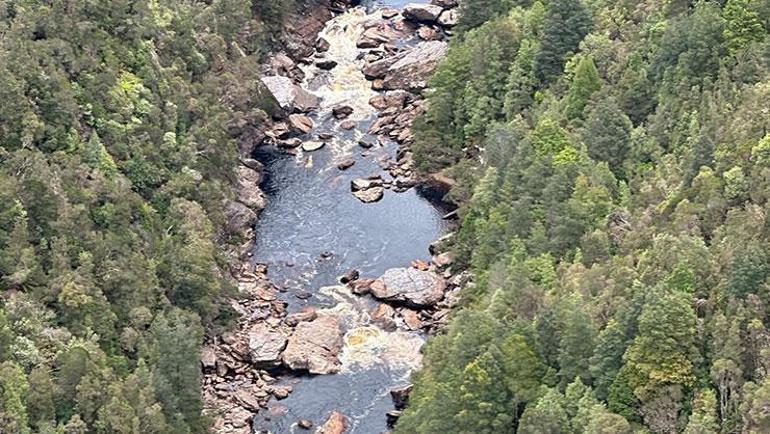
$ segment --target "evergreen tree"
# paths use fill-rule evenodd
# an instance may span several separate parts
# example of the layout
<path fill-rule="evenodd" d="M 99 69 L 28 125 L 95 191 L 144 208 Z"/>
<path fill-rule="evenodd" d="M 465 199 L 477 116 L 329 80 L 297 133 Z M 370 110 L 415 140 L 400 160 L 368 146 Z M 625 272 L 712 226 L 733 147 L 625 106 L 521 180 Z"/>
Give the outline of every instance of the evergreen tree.
<path fill-rule="evenodd" d="M 582 58 L 576 68 L 567 99 L 567 104 L 565 110 L 565 115 L 570 119 L 581 117 L 584 109 L 592 95 L 601 88 L 602 82 L 591 55 Z"/>
<path fill-rule="evenodd" d="M 593 19 L 580 0 L 554 0 L 548 3 L 544 26 L 544 33 L 539 50 L 535 56 L 534 74 L 541 84 L 548 84 L 562 72 L 565 58 L 568 53 L 572 52 L 577 48 L 579 43 L 591 29 Z"/>

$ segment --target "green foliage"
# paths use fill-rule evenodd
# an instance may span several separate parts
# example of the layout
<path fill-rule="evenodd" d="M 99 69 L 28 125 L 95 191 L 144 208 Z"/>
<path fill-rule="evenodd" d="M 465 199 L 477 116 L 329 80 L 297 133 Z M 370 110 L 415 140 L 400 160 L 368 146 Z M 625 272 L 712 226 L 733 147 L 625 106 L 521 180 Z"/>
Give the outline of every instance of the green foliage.
<path fill-rule="evenodd" d="M 580 117 L 591 96 L 601 88 L 601 79 L 591 56 L 585 56 L 578 64 L 570 89 L 567 99 L 567 105 L 565 111 L 565 115 L 570 119 Z"/>
<path fill-rule="evenodd" d="M 206 432 L 207 422 L 201 415 L 198 352 L 204 332 L 228 323 L 229 313 L 220 244 L 239 241 L 226 232 L 222 203 L 235 198 L 231 172 L 238 158 L 237 142 L 245 132 L 234 125 L 257 127 L 265 118 L 252 91 L 259 77 L 253 73 L 269 42 L 282 27 L 284 15 L 296 6 L 294 0 L 189 2 L 181 1 L 37 1 L 0 1 L 0 232 L 0 432 L 54 434 Z"/>
<path fill-rule="evenodd" d="M 465 301 L 448 327 L 450 334 L 495 322 L 501 336 L 518 335 L 541 361 L 537 370 L 523 371 L 527 359 L 516 359 L 497 372 L 503 382 L 516 372 L 527 372 L 526 398 L 516 398 L 517 385 L 508 384 L 508 412 L 493 419 L 510 421 L 520 433 L 693 433 L 764 432 L 770 430 L 766 416 L 770 345 L 767 314 L 770 295 L 767 219 L 770 180 L 770 120 L 766 117 L 770 72 L 767 62 L 768 5 L 765 1 L 675 2 L 639 5 L 555 0 L 512 9 L 505 20 L 522 31 L 514 37 L 518 48 L 504 65 L 488 63 L 474 73 L 481 78 L 487 72 L 506 79 L 501 101 L 488 101 L 492 95 L 451 85 L 452 97 L 443 101 L 442 80 L 468 80 L 470 73 L 448 65 L 471 67 L 476 48 L 460 40 L 439 69 L 444 75 L 434 77 L 438 92 L 428 96 L 430 128 L 416 135 L 415 159 L 440 164 L 420 166 L 427 171 L 461 162 L 448 170 L 486 174 L 459 178 L 455 197 L 462 198 L 462 223 L 452 244 L 461 264 L 470 268 L 476 279 L 464 291 Z M 440 337 L 427 344 L 431 353 L 446 349 L 445 358 L 427 358 L 424 370 L 414 378 L 416 397 L 396 432 L 455 432 L 440 423 L 456 410 L 435 411 L 438 402 L 448 402 L 469 359 L 456 360 L 456 354 L 484 354 L 494 339 L 481 339 L 477 345 Z M 468 110 L 461 116 L 434 116 L 447 100 L 467 108 L 479 103 L 503 112 L 487 119 L 495 121 L 483 131 Z M 422 138 L 445 131 L 463 132 L 452 137 L 453 158 L 443 159 L 444 149 Z M 500 397 L 505 389 L 488 380 L 487 392 Z"/>

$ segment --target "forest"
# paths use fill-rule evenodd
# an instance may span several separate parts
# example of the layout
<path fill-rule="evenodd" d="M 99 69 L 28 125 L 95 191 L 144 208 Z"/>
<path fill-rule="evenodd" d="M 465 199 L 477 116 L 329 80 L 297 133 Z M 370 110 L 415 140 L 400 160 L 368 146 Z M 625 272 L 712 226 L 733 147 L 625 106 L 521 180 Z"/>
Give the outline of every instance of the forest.
<path fill-rule="evenodd" d="M 232 197 L 239 137 L 249 132 L 243 126 L 257 124 L 266 116 L 251 99 L 258 64 L 280 28 L 282 17 L 295 6 L 292 0 L 245 1 L 127 0 L 0 0 L 0 307 L 0 432 L 63 434 L 108 433 L 206 433 L 208 422 L 201 414 L 199 350 L 205 335 L 228 325 L 234 315 L 223 300 L 233 290 L 226 279 L 220 246 L 240 241 L 223 230 L 222 202 Z"/>
<path fill-rule="evenodd" d="M 770 3 L 766 0 L 687 1 L 633 0 L 481 0 L 465 4 L 461 25 L 444 60 L 433 77 L 428 110 L 416 126 L 416 161 L 425 173 L 443 172 L 457 182 L 448 196 L 461 206 L 462 223 L 452 244 L 456 260 L 472 270 L 476 279 L 463 289 L 463 302 L 446 331 L 428 342 L 425 367 L 416 376 L 409 406 L 396 427 L 395 433 L 461 433 L 580 434 L 675 433 L 770 433 L 770 220 Z"/>

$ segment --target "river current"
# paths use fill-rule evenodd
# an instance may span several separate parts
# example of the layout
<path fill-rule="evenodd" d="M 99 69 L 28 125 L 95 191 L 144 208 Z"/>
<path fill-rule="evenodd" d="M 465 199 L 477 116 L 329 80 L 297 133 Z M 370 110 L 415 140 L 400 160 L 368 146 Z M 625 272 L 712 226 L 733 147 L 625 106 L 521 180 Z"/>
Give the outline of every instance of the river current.
<path fill-rule="evenodd" d="M 303 432 L 296 426 L 297 420 L 308 419 L 320 426 L 334 409 L 344 414 L 350 421 L 350 433 L 374 434 L 387 431 L 385 414 L 394 408 L 388 391 L 394 387 L 406 383 L 411 373 L 420 366 L 421 358 L 419 351 L 425 338 L 417 332 L 386 331 L 371 323 L 369 313 L 376 303 L 369 299 L 355 296 L 338 284 L 338 277 L 351 269 L 358 269 L 363 277 L 377 277 L 389 268 L 409 266 L 411 260 L 429 260 L 428 246 L 446 230 L 442 215 L 416 188 L 400 194 L 387 190 L 382 201 L 372 204 L 363 204 L 350 193 L 351 179 L 381 173 L 384 162 L 395 158 L 396 143 L 387 143 L 382 147 L 366 151 L 357 144 L 376 117 L 378 112 L 367 103 L 376 94 L 361 72 L 362 62 L 355 44 L 366 21 L 379 17 L 379 9 L 385 7 L 400 8 L 410 2 L 398 0 L 371 0 L 331 20 L 320 35 L 331 44 L 326 56 L 339 64 L 330 71 L 323 71 L 312 65 L 305 67 L 306 79 L 302 86 L 321 98 L 321 108 L 311 116 L 316 125 L 307 140 L 323 132 L 332 133 L 335 138 L 319 151 L 294 156 L 266 147 L 257 149 L 255 157 L 265 164 L 266 174 L 262 187 L 270 199 L 258 222 L 253 257 L 255 262 L 268 264 L 270 278 L 279 286 L 291 312 L 310 305 L 339 316 L 345 327 L 345 346 L 341 356 L 342 372 L 332 375 L 284 377 L 283 381 L 293 385 L 294 391 L 286 400 L 271 402 L 272 408 L 257 415 L 256 428 L 276 433 Z M 345 131 L 331 114 L 332 108 L 341 104 L 350 105 L 355 110 L 349 119 L 357 122 L 357 128 Z M 357 163 L 344 173 L 336 168 L 341 159 L 353 157 Z M 407 45 L 415 41 L 398 41 Z"/>

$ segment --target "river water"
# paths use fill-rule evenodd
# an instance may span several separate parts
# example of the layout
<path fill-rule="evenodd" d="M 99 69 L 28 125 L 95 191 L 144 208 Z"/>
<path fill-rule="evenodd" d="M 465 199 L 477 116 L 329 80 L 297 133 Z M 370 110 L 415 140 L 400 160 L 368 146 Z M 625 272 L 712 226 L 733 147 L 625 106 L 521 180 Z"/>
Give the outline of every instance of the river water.
<path fill-rule="evenodd" d="M 283 377 L 282 381 L 294 385 L 294 391 L 287 399 L 271 403 L 273 407 L 257 416 L 255 427 L 275 433 L 303 432 L 295 425 L 299 419 L 308 419 L 320 426 L 334 409 L 345 414 L 351 423 L 350 433 L 379 433 L 387 430 L 385 414 L 394 408 L 388 390 L 408 381 L 408 377 L 421 363 L 419 351 L 425 339 L 419 333 L 383 330 L 370 323 L 369 312 L 376 305 L 374 301 L 352 295 L 337 283 L 338 276 L 355 267 L 365 277 L 377 277 L 389 268 L 407 266 L 415 259 L 429 260 L 428 245 L 446 230 L 441 212 L 415 189 L 402 193 L 387 191 L 382 201 L 372 204 L 363 204 L 350 194 L 350 181 L 354 178 L 382 173 L 382 162 L 395 158 L 396 144 L 387 142 L 382 148 L 365 151 L 356 144 L 376 117 L 376 110 L 367 103 L 375 93 L 360 71 L 362 64 L 355 43 L 365 21 L 378 17 L 380 7 L 402 7 L 407 1 L 382 1 L 372 0 L 331 20 L 320 35 L 331 43 L 327 56 L 339 63 L 332 71 L 322 71 L 312 65 L 307 67 L 304 87 L 321 98 L 321 108 L 312 117 L 316 125 L 310 136 L 326 131 L 336 137 L 320 151 L 294 156 L 266 147 L 257 150 L 255 157 L 266 165 L 266 176 L 262 187 L 269 198 L 269 205 L 262 213 L 257 227 L 253 259 L 269 266 L 269 277 L 283 289 L 282 297 L 289 303 L 290 312 L 313 306 L 339 316 L 345 328 L 345 346 L 341 357 L 342 371 L 336 375 Z M 350 118 L 359 124 L 353 131 L 343 131 L 331 114 L 332 108 L 343 103 L 355 109 Z M 351 157 L 356 160 L 356 165 L 343 173 L 336 168 L 338 161 Z"/>

